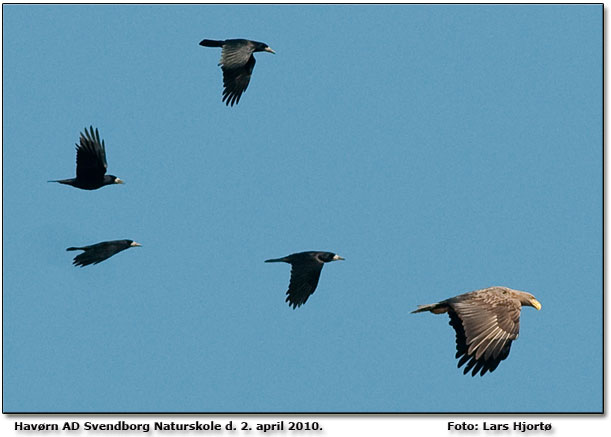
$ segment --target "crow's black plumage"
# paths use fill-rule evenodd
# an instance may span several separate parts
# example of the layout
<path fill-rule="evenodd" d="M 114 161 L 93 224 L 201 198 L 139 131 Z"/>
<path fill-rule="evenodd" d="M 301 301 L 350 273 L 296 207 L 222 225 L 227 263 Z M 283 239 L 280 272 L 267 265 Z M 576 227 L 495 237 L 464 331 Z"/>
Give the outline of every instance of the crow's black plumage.
<path fill-rule="evenodd" d="M 97 243 L 89 246 L 79 247 L 70 247 L 65 250 L 69 251 L 78 250 L 83 250 L 84 252 L 76 256 L 73 261 L 73 265 L 81 267 L 92 264 L 97 264 L 130 247 L 137 247 L 142 246 L 138 243 L 127 239 L 125 240 L 117 240 Z"/>
<path fill-rule="evenodd" d="M 77 154 L 76 161 L 76 178 L 50 181 L 70 185 L 77 188 L 88 190 L 94 190 L 106 185 L 115 184 L 123 184 L 122 180 L 113 175 L 106 175 L 107 165 L 104 141 L 100 141 L 99 133 L 97 127 L 95 131 L 91 125 L 90 130 L 84 129 L 84 133 L 80 134 L 80 144 L 76 145 Z"/>
<path fill-rule="evenodd" d="M 254 52 L 265 51 L 271 53 L 275 53 L 266 43 L 259 42 L 243 39 L 230 39 L 222 41 L 204 39 L 198 44 L 205 47 L 222 47 L 222 52 L 219 64 L 223 71 L 223 78 L 224 88 L 222 101 L 231 106 L 238 103 L 243 92 L 247 89 L 255 63 Z"/>
<path fill-rule="evenodd" d="M 504 287 L 491 287 L 459 295 L 434 304 L 419 306 L 413 313 L 429 311 L 435 314 L 448 313 L 450 317 L 450 325 L 454 328 L 456 335 L 456 356 L 459 368 L 466 364 L 463 373 L 467 374 L 470 370 L 473 377 L 480 372 L 481 376 L 496 369 L 500 362 L 508 357 L 512 342 L 517 339 L 519 333 L 520 315 L 522 306 L 531 306 L 540 311 L 541 305 L 532 294 Z"/>
<path fill-rule="evenodd" d="M 331 252 L 325 252 L 309 251 L 292 254 L 282 258 L 265 260 L 265 262 L 285 262 L 291 264 L 291 275 L 289 287 L 286 293 L 287 295 L 286 301 L 294 309 L 304 304 L 312 293 L 313 294 L 317 286 L 324 263 L 345 259 Z"/>

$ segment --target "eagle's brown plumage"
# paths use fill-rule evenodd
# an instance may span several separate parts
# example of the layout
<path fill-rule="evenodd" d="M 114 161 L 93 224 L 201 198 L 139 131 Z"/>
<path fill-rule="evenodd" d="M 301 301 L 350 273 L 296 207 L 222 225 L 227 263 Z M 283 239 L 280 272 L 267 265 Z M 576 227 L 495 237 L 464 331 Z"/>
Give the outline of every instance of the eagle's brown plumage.
<path fill-rule="evenodd" d="M 517 339 L 519 332 L 519 322 L 521 307 L 525 305 L 540 309 L 541 305 L 532 294 L 504 287 L 492 287 L 467 293 L 433 304 L 420 306 L 413 313 L 428 311 L 436 314 L 448 313 L 450 317 L 450 324 L 456 332 L 456 356 L 459 360 L 458 368 L 467 363 L 464 369 L 464 375 L 471 371 L 473 377 L 478 373 L 483 376 L 486 372 L 495 370 L 501 361 L 507 358 L 513 340 Z"/>

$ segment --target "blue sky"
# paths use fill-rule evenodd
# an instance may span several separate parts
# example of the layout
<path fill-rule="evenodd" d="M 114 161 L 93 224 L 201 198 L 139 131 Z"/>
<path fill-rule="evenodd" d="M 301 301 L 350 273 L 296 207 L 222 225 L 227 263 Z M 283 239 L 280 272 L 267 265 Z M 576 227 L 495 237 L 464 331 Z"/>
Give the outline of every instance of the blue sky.
<path fill-rule="evenodd" d="M 602 409 L 602 5 L 523 6 L 227 6 L 28 6 L 4 5 L 3 10 L 3 208 L 4 411 L 279 412 L 590 412 Z M 495 284 L 533 292 L 544 308 L 523 310 L 520 337 L 494 374 L 473 378 L 456 369 L 454 333 L 445 315 L 409 314 L 415 307 Z M 241 37 L 267 42 L 278 54 L 259 53 L 249 88 L 235 108 L 223 105 L 219 49 L 200 48 L 199 40 Z M 127 183 L 90 192 L 45 181 L 74 176 L 74 145 L 83 127 L 95 125 L 106 143 L 109 171 Z M 291 266 L 262 261 L 305 250 L 330 250 L 347 259 L 324 267 L 318 289 L 303 307 L 293 311 L 284 301 Z M 75 269 L 65 248 L 127 237 L 142 244 L 95 266 Z"/>

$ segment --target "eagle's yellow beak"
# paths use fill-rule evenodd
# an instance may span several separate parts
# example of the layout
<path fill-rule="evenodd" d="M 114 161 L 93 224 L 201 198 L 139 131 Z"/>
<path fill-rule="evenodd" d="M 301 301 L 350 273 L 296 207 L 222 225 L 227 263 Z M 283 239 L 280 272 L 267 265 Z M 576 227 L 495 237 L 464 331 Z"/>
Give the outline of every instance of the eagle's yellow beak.
<path fill-rule="evenodd" d="M 534 298 L 530 300 L 531 305 L 538 310 L 541 310 L 542 306 L 540 302 Z"/>

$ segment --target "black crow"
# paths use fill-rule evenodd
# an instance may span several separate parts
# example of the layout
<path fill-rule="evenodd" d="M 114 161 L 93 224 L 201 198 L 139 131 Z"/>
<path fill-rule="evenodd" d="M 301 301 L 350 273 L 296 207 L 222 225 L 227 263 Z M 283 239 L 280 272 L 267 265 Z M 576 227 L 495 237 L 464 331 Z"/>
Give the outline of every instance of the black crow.
<path fill-rule="evenodd" d="M 198 44 L 207 47 L 222 47 L 222 52 L 219 64 L 223 71 L 223 78 L 224 88 L 222 101 L 231 106 L 238 103 L 243 92 L 247 89 L 255 63 L 254 52 L 265 51 L 271 53 L 275 53 L 267 44 L 260 42 L 252 41 L 244 39 L 230 39 L 222 41 L 204 39 Z"/>
<path fill-rule="evenodd" d="M 324 252 L 310 251 L 292 254 L 282 258 L 265 260 L 265 262 L 285 262 L 291 264 L 291 275 L 289 287 L 286 293 L 287 295 L 286 302 L 295 309 L 305 303 L 311 294 L 313 294 L 317 286 L 324 263 L 345 259 L 331 252 Z"/>
<path fill-rule="evenodd" d="M 80 144 L 77 144 L 76 171 L 76 178 L 50 181 L 70 185 L 77 188 L 88 190 L 94 190 L 106 185 L 125 183 L 114 175 L 105 175 L 107 168 L 104 140 L 100 141 L 99 133 L 97 127 L 94 132 L 92 125 L 89 132 L 85 127 L 84 133 L 80 134 Z"/>
<path fill-rule="evenodd" d="M 112 241 L 102 242 L 88 246 L 80 247 L 70 247 L 66 249 L 67 251 L 84 250 L 84 252 L 76 256 L 73 261 L 73 265 L 81 267 L 92 264 L 97 264 L 130 247 L 137 247 L 141 246 L 140 244 L 131 240 L 116 240 Z"/>

